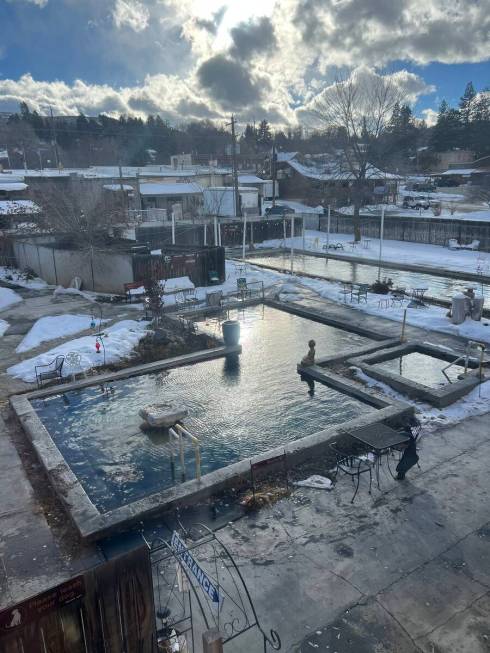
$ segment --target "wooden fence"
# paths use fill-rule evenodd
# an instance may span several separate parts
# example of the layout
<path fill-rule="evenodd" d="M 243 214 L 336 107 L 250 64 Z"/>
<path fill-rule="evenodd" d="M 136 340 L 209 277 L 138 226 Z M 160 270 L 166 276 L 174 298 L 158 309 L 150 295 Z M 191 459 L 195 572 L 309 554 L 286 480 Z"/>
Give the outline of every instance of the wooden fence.
<path fill-rule="evenodd" d="M 135 254 L 133 258 L 133 273 L 134 281 L 143 283 L 148 279 L 160 280 L 188 276 L 196 286 L 208 286 L 212 277 L 217 276 L 221 284 L 225 281 L 225 252 L 223 247 L 207 247 L 192 251 L 186 251 L 181 248 L 166 246 L 163 255 Z"/>
<path fill-rule="evenodd" d="M 0 652 L 5 653 L 95 653 L 152 653 L 156 650 L 156 635 L 151 568 L 148 548 L 143 546 L 94 568 L 56 587 L 0 612 Z"/>

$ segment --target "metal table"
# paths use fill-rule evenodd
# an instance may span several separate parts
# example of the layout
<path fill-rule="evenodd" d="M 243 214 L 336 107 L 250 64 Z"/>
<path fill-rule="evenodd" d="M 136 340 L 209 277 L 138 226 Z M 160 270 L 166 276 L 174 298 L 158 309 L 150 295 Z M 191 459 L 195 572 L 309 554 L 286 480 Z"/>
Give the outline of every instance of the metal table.
<path fill-rule="evenodd" d="M 361 427 L 345 430 L 345 433 L 366 445 L 372 450 L 376 457 L 375 466 L 378 490 L 380 486 L 379 481 L 379 471 L 381 455 L 395 446 L 407 443 L 411 440 L 408 435 L 400 432 L 382 423 L 378 423 Z"/>

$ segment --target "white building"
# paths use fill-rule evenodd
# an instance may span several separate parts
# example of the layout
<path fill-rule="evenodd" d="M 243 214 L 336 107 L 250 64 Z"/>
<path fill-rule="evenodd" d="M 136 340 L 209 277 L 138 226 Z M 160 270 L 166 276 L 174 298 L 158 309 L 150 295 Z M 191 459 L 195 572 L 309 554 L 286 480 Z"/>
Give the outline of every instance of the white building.
<path fill-rule="evenodd" d="M 231 217 L 235 216 L 235 192 L 233 186 L 222 186 L 218 187 L 203 188 L 203 213 L 206 215 L 213 215 L 227 217 Z M 239 186 L 240 203 L 242 214 L 255 215 L 259 215 L 259 192 L 257 188 L 243 186 Z"/>

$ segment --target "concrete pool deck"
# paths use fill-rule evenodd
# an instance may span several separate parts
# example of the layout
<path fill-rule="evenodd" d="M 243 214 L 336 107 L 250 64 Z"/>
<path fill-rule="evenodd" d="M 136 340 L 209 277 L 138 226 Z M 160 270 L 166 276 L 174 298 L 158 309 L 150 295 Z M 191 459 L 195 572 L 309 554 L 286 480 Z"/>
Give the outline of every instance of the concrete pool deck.
<path fill-rule="evenodd" d="M 421 442 L 421 470 L 411 470 L 405 482 L 397 483 L 384 474 L 381 482 L 382 490 L 370 497 L 362 483 L 354 506 L 349 503 L 352 492 L 349 479 L 342 476 L 333 492 L 299 488 L 291 496 L 224 527 L 219 533 L 220 539 L 234 552 L 264 626 L 276 629 L 282 638 L 284 653 L 308 653 L 314 650 L 342 653 L 487 653 L 490 645 L 490 542 L 488 460 L 490 453 L 490 433 L 487 416 L 481 416 L 423 438 Z M 236 640 L 234 653 L 249 653 L 258 644 L 251 638 Z"/>
<path fill-rule="evenodd" d="M 324 650 L 330 653 L 488 653 L 490 633 L 490 543 L 488 461 L 490 453 L 489 415 L 483 415 L 449 428 L 442 428 L 422 439 L 422 470 L 411 473 L 403 485 L 382 477 L 382 494 L 375 490 L 371 500 L 362 485 L 354 506 L 349 506 L 351 492 L 345 477 L 331 494 L 309 489 L 295 492 L 291 498 L 223 527 L 238 515 L 224 512 L 213 522 L 208 505 L 203 508 L 209 527 L 222 527 L 220 535 L 236 556 L 264 626 L 277 628 L 283 640 L 283 652 Z M 10 418 L 5 425 L 0 419 L 0 489 L 2 500 L 0 515 L 0 608 L 42 591 L 104 560 L 100 546 L 82 544 L 17 424 Z M 401 326 L 380 317 L 359 315 L 356 311 L 305 292 L 301 306 L 307 306 L 324 315 L 370 327 L 397 341 Z M 427 340 L 463 352 L 464 340 L 408 326 L 407 337 L 421 341 Z M 8 376 L 0 388 L 1 403 L 16 389 Z M 247 653 L 257 649 L 240 638 L 236 640 L 236 653 Z M 76 312 L 78 299 L 56 306 Z M 326 472 L 319 461 L 317 468 L 310 468 L 303 474 Z M 328 352 L 318 352 L 322 360 L 329 357 Z M 53 312 L 51 303 L 44 310 Z M 198 521 L 206 520 L 200 512 Z"/>

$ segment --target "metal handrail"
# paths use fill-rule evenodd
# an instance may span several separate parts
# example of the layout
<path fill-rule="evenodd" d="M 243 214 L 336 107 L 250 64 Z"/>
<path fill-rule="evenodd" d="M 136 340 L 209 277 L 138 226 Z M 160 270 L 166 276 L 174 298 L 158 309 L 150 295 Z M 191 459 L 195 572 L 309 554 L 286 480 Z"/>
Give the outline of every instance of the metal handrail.
<path fill-rule="evenodd" d="M 470 357 L 470 352 L 472 347 L 479 348 L 481 353 L 480 358 L 480 362 L 479 366 L 480 370 L 480 381 L 482 376 L 483 354 L 485 350 L 485 344 L 477 341 L 469 340 L 466 346 L 465 354 L 459 356 L 445 367 L 441 370 L 443 374 L 449 383 L 452 384 L 451 380 L 447 374 L 446 371 L 459 362 L 463 360 L 465 361 L 464 370 L 464 376 L 467 376 L 468 372 L 468 368 Z"/>

